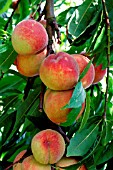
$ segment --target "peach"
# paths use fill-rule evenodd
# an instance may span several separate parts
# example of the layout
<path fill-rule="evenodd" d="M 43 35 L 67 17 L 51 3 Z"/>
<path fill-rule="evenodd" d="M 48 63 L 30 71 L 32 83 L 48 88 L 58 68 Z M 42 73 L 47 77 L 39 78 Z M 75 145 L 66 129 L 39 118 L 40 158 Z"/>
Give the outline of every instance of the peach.
<path fill-rule="evenodd" d="M 46 58 L 43 61 L 40 67 L 39 74 L 42 81 L 47 87 L 53 90 L 66 90 L 71 89 L 75 86 L 78 81 L 79 75 L 79 70 L 77 62 L 76 62 L 72 56 L 64 52 L 59 52 L 56 54 L 51 54 Z"/>
<path fill-rule="evenodd" d="M 13 164 L 14 162 L 15 164 L 13 166 L 13 170 L 21 170 L 21 165 L 22 163 L 17 162 L 19 163 L 15 163 L 16 162 L 20 160 L 26 152 L 26 150 L 24 150 L 20 152 L 15 158 Z"/>
<path fill-rule="evenodd" d="M 56 91 L 49 89 L 47 89 L 44 95 L 44 101 L 43 108 L 48 118 L 53 122 L 57 124 L 58 124 L 62 123 L 66 121 L 68 113 L 72 110 L 70 108 L 62 109 L 62 107 L 66 105 L 68 103 L 72 96 L 73 90 L 74 89 L 63 91 Z M 76 119 L 77 121 L 83 112 L 85 107 L 85 104 L 83 104 L 82 108 Z"/>
<path fill-rule="evenodd" d="M 35 160 L 36 159 L 32 156 L 34 155 L 31 155 L 27 157 L 23 160 L 22 165 L 22 169 L 20 170 L 51 170 L 51 165 L 47 165 L 41 164 Z"/>
<path fill-rule="evenodd" d="M 47 49 L 44 50 L 40 53 L 32 55 L 21 55 L 19 54 L 16 59 L 16 65 L 17 69 L 19 72 L 21 74 L 28 77 L 32 77 L 38 75 L 39 75 L 39 69 L 42 62 L 46 56 L 47 52 Z"/>
<path fill-rule="evenodd" d="M 61 134 L 58 132 L 54 130 L 50 129 L 45 129 L 47 130 L 43 130 L 36 134 L 33 138 L 31 142 L 31 149 L 34 157 L 39 163 L 46 164 L 53 164 L 59 161 L 64 154 L 65 150 L 65 142 Z"/>
<path fill-rule="evenodd" d="M 45 28 L 40 23 L 36 21 L 31 19 L 27 19 L 22 21 L 17 24 L 13 32 L 12 31 L 12 36 L 11 38 L 13 47 L 15 51 L 19 54 L 25 55 L 30 54 L 35 54 L 41 52 L 47 46 L 48 42 L 48 36 Z"/>
<path fill-rule="evenodd" d="M 81 79 L 82 84 L 85 89 L 89 87 L 90 87 L 90 84 L 91 86 L 94 80 L 95 74 L 95 70 L 93 64 L 91 64 L 91 65 L 85 76 Z M 79 66 L 80 74 L 81 74 L 89 62 L 90 60 L 86 57 L 82 55 L 78 54 L 72 54 L 72 55 L 78 64 Z"/>
<path fill-rule="evenodd" d="M 95 77 L 93 83 L 94 84 L 95 84 L 101 81 L 105 75 L 107 71 L 107 69 L 102 69 L 102 64 L 101 64 L 97 66 L 95 65 L 97 64 L 94 64 L 95 72 Z"/>
<path fill-rule="evenodd" d="M 58 170 L 66 170 L 64 168 L 67 166 L 73 165 L 77 163 L 79 161 L 77 160 L 73 157 L 62 157 L 61 160 L 60 160 L 56 163 L 56 167 L 59 167 Z M 78 168 L 76 169 L 78 170 L 87 170 L 85 166 L 86 165 L 82 165 Z M 63 168 L 60 168 L 61 167 Z"/>

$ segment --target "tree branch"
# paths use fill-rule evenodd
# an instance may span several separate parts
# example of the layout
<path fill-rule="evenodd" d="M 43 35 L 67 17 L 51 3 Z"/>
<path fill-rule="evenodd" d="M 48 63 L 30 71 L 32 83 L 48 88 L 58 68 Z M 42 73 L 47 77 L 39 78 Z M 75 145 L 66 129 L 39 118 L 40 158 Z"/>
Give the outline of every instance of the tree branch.
<path fill-rule="evenodd" d="M 45 19 L 47 20 L 47 24 L 46 28 L 48 35 L 49 39 L 48 46 L 48 54 L 54 53 L 54 51 L 52 47 L 53 41 L 53 35 L 55 38 L 55 31 L 57 34 L 58 43 L 60 43 L 60 33 L 57 22 L 56 23 L 56 19 L 54 13 L 54 0 L 46 0 L 45 11 Z"/>
<path fill-rule="evenodd" d="M 108 100 L 108 96 L 109 82 L 109 74 L 110 60 L 110 24 L 108 12 L 106 7 L 105 0 L 102 0 L 103 9 L 105 18 L 107 33 L 107 71 L 106 86 L 105 99 L 104 114 L 104 118 L 106 119 L 107 105 Z"/>

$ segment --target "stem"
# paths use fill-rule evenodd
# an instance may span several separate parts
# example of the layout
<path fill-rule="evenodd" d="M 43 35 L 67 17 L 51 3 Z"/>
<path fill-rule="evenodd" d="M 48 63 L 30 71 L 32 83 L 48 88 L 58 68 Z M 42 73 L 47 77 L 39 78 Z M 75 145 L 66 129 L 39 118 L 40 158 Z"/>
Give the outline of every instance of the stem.
<path fill-rule="evenodd" d="M 6 24 L 4 28 L 4 31 L 6 31 L 11 20 L 17 8 L 19 3 L 20 3 L 21 0 L 18 0 L 16 5 L 15 6 L 14 10 L 13 11 Z"/>
<path fill-rule="evenodd" d="M 23 99 L 25 100 L 27 97 L 31 88 L 32 88 L 32 86 L 36 78 L 37 77 L 31 77 L 33 78 L 28 78 L 26 86 L 24 90 L 24 95 Z"/>
<path fill-rule="evenodd" d="M 48 35 L 49 39 L 48 46 L 48 55 L 54 53 L 54 51 L 52 47 L 53 41 L 53 35 L 55 38 L 55 33 L 56 31 L 58 42 L 59 44 L 60 42 L 60 33 L 57 22 L 56 23 L 56 19 L 54 13 L 54 0 L 46 0 L 45 11 L 45 19 L 47 20 L 47 24 L 46 28 Z"/>
<path fill-rule="evenodd" d="M 45 17 L 47 21 L 47 23 L 46 28 L 49 40 L 48 43 L 48 48 L 47 46 L 48 50 L 48 54 L 46 55 L 52 54 L 50 53 L 54 53 L 54 51 L 52 47 L 53 41 L 52 37 L 53 39 L 53 33 L 54 35 L 53 31 L 54 31 L 51 25 L 54 20 L 55 20 L 54 11 L 54 0 L 46 0 L 45 11 Z"/>
<path fill-rule="evenodd" d="M 108 100 L 108 96 L 109 82 L 109 72 L 110 68 L 109 70 L 110 64 L 110 22 L 107 10 L 105 2 L 105 0 L 102 0 L 103 9 L 105 17 L 106 26 L 107 30 L 107 71 L 106 86 L 105 99 L 104 114 L 104 119 L 106 119 L 107 106 Z"/>
<path fill-rule="evenodd" d="M 40 100 L 40 102 L 38 108 L 41 113 L 43 110 L 43 105 L 44 95 L 46 87 L 42 81 L 41 87 L 41 91 L 39 96 Z"/>

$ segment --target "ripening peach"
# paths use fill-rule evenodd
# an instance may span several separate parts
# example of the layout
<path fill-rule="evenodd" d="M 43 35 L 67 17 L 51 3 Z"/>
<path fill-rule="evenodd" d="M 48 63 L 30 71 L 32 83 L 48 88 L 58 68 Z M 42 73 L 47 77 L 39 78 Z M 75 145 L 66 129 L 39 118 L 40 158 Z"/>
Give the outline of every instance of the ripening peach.
<path fill-rule="evenodd" d="M 39 74 L 42 81 L 47 87 L 53 90 L 66 90 L 71 89 L 75 86 L 78 81 L 79 75 L 79 70 L 78 65 L 74 58 L 70 55 L 64 52 L 59 52 L 56 54 L 52 54 L 48 56 L 48 57 L 44 59 L 40 67 Z"/>
<path fill-rule="evenodd" d="M 15 61 L 17 69 L 19 72 L 21 74 L 28 77 L 32 77 L 38 75 L 39 75 L 39 69 L 42 62 L 46 56 L 47 52 L 47 49 L 44 50 L 40 53 L 32 55 L 21 55 L 19 54 L 16 59 L 16 63 Z"/>
<path fill-rule="evenodd" d="M 95 74 L 95 70 L 93 64 L 91 64 L 89 69 L 86 74 L 81 80 L 82 84 L 85 89 L 89 87 L 90 87 L 90 84 L 91 86 L 94 80 Z M 81 74 L 89 62 L 90 60 L 86 57 L 82 55 L 78 54 L 72 54 L 72 55 L 78 64 L 79 66 L 80 74 Z"/>
<path fill-rule="evenodd" d="M 31 142 L 31 149 L 34 157 L 39 163 L 46 164 L 53 164 L 59 161 L 64 154 L 65 150 L 65 142 L 61 134 L 54 130 L 50 129 L 45 129 L 47 130 L 43 130 L 36 134 L 33 138 Z"/>
<path fill-rule="evenodd" d="M 49 89 L 47 89 L 44 95 L 44 101 L 43 108 L 48 118 L 53 122 L 57 124 L 60 124 L 66 122 L 67 118 L 67 116 L 72 109 L 70 108 L 62 109 L 67 103 L 68 105 L 68 103 L 72 96 L 73 90 L 74 89 L 62 91 L 57 91 Z M 84 110 L 85 106 L 85 101 L 82 105 L 82 106 L 81 110 L 76 119 L 77 121 L 79 118 L 82 114 Z"/>
<path fill-rule="evenodd" d="M 22 169 L 19 170 L 51 170 L 51 165 L 48 164 L 48 165 L 41 164 L 37 161 L 35 159 L 33 156 L 34 155 L 31 155 L 27 157 L 23 160 L 22 165 Z"/>
<path fill-rule="evenodd" d="M 15 158 L 13 163 L 16 163 L 13 165 L 13 170 L 21 170 L 21 164 L 23 164 L 18 162 L 17 164 L 16 162 L 20 160 L 26 152 L 26 150 L 24 150 L 20 152 Z"/>
<path fill-rule="evenodd" d="M 45 49 L 48 43 L 48 36 L 45 28 L 40 23 L 36 21 L 31 19 L 27 19 L 22 21 L 17 24 L 13 32 L 12 31 L 12 36 L 11 38 L 13 47 L 15 51 L 19 54 L 26 55 L 31 54 L 35 54 L 40 52 Z"/>
<path fill-rule="evenodd" d="M 73 157 L 62 157 L 61 160 L 59 160 L 56 164 L 57 170 L 65 170 L 65 167 L 76 164 L 78 161 L 79 160 L 77 160 Z M 78 170 L 87 170 L 85 166 L 86 165 L 82 165 L 78 168 L 76 169 Z"/>
<path fill-rule="evenodd" d="M 95 84 L 101 81 L 105 75 L 107 71 L 107 69 L 102 69 L 102 64 L 101 64 L 97 66 L 96 65 L 95 63 L 94 65 L 95 73 L 95 77 L 93 83 L 94 84 Z"/>

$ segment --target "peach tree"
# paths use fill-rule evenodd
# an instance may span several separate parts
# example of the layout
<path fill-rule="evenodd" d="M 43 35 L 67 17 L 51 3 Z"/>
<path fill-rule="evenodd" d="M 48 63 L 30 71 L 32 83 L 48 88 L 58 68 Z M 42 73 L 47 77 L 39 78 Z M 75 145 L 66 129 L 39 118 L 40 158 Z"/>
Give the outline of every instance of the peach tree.
<path fill-rule="evenodd" d="M 67 170 L 74 170 L 83 165 L 85 169 L 92 170 L 112 170 L 113 152 L 113 65 L 113 23 L 112 19 L 113 13 L 113 0 L 83 0 L 79 1 L 59 0 L 1 0 L 0 3 L 0 170 L 7 170 L 13 169 L 15 165 L 14 160 L 17 155 L 22 151 L 26 150 L 25 154 L 16 162 L 20 168 L 21 163 L 25 161 L 27 157 L 31 159 L 32 151 L 31 145 L 33 137 L 44 130 L 51 129 L 58 132 L 62 137 L 65 142 L 65 150 L 61 156 L 68 162 L 67 159 L 73 157 L 72 164 L 56 162 L 48 164 L 49 169 L 54 170 L 61 166 Z M 60 153 L 61 148 L 57 146 L 59 141 L 52 142 L 52 147 Z M 50 140 L 46 143 L 50 151 Z M 44 149 L 41 154 L 46 154 Z M 40 149 L 44 148 L 42 143 L 41 147 Z M 32 160 L 30 160 L 32 165 Z"/>

